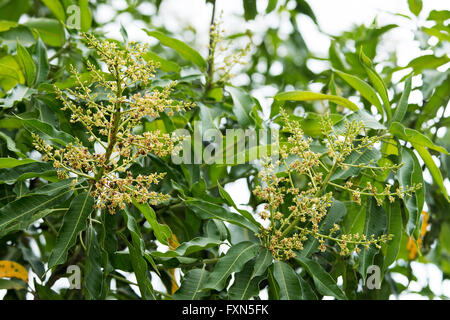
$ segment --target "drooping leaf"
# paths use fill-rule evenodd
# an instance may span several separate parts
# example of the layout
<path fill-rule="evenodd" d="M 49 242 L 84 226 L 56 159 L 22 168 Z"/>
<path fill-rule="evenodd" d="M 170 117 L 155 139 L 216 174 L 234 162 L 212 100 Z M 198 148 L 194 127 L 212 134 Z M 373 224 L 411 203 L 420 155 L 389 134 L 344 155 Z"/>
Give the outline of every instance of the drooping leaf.
<path fill-rule="evenodd" d="M 36 67 L 34 62 L 30 54 L 27 49 L 20 45 L 19 41 L 17 44 L 17 55 L 20 66 L 21 65 L 25 79 L 25 83 L 29 86 L 33 84 L 36 72 Z"/>
<path fill-rule="evenodd" d="M 64 45 L 65 41 L 65 36 L 64 29 L 60 22 L 56 19 L 42 18 L 31 18 L 23 24 L 34 29 L 38 32 L 40 37 L 41 37 L 43 42 L 51 46 L 60 47 Z"/>
<path fill-rule="evenodd" d="M 450 58 L 446 55 L 444 55 L 440 57 L 438 57 L 432 54 L 428 55 L 424 55 L 411 60 L 405 68 L 412 68 L 414 72 L 414 74 L 420 74 L 426 69 L 435 69 L 449 62 Z"/>
<path fill-rule="evenodd" d="M 202 219 L 217 219 L 243 227 L 247 229 L 256 233 L 258 232 L 258 227 L 244 217 L 235 213 L 229 211 L 222 207 L 218 205 L 201 200 L 192 198 L 184 202 Z"/>
<path fill-rule="evenodd" d="M 94 198 L 90 196 L 89 192 L 81 193 L 73 199 L 67 212 L 64 217 L 63 225 L 62 226 L 58 233 L 55 246 L 49 259 L 49 268 L 66 262 L 68 250 L 75 244 L 77 235 L 86 228 L 86 221 L 90 213 L 92 212 L 94 204 Z"/>
<path fill-rule="evenodd" d="M 227 85 L 226 89 L 230 94 L 233 100 L 233 112 L 235 115 L 239 124 L 244 128 L 246 128 L 252 125 L 255 125 L 255 121 L 251 116 L 251 112 L 255 103 L 250 95 L 240 88 L 228 86 Z"/>
<path fill-rule="evenodd" d="M 173 298 L 179 300 L 198 300 L 207 295 L 209 293 L 206 291 L 200 291 L 204 286 L 208 277 L 209 273 L 205 268 L 205 266 L 201 269 L 193 269 L 187 272 L 184 277 L 178 290 L 174 293 Z"/>
<path fill-rule="evenodd" d="M 341 97 L 337 96 L 318 93 L 306 91 L 291 91 L 277 94 L 274 98 L 275 100 L 282 101 L 292 100 L 293 101 L 307 101 L 324 100 L 328 100 L 342 106 L 347 108 L 353 111 L 358 111 L 359 108 L 351 101 Z"/>
<path fill-rule="evenodd" d="M 375 238 L 384 233 L 386 229 L 387 223 L 386 214 L 382 206 L 378 206 L 375 199 L 371 197 L 367 201 L 367 206 L 364 229 L 363 233 L 368 240 L 373 234 Z M 378 251 L 372 244 L 368 249 L 362 248 L 359 254 L 359 272 L 362 276 L 364 284 L 366 280 L 367 271 L 368 267 L 373 264 L 374 258 Z"/>
<path fill-rule="evenodd" d="M 408 128 L 398 122 L 393 122 L 389 128 L 389 132 L 390 132 L 399 138 L 406 141 L 410 142 L 411 144 L 418 145 L 429 148 L 448 155 L 448 151 L 444 148 L 433 143 L 428 137 L 416 130 Z"/>
<path fill-rule="evenodd" d="M 218 246 L 223 243 L 221 240 L 208 238 L 204 237 L 197 237 L 189 241 L 181 243 L 175 250 L 171 250 L 164 253 L 158 252 L 153 252 L 154 256 L 159 257 L 169 257 L 186 256 L 195 252 L 197 252 L 205 249 L 214 247 Z"/>
<path fill-rule="evenodd" d="M 414 148 L 419 154 L 430 172 L 435 182 L 436 182 L 447 201 L 449 201 L 447 191 L 443 181 L 442 175 L 438 167 L 437 166 L 428 150 L 420 144 L 412 143 L 412 144 Z"/>
<path fill-rule="evenodd" d="M 405 190 L 409 187 L 411 187 L 417 184 L 422 184 L 421 188 L 411 193 L 411 196 L 405 196 L 404 201 L 409 215 L 406 227 L 406 232 L 410 235 L 412 234 L 420 218 L 424 202 L 425 194 L 424 182 L 422 174 L 422 169 L 417 158 L 413 152 L 406 148 L 401 148 L 401 160 L 404 164 L 399 170 L 397 175 L 398 175 L 400 185 Z"/>
<path fill-rule="evenodd" d="M 60 0 L 42 0 L 42 1 L 50 10 L 55 16 L 56 18 L 62 22 L 66 21 L 65 20 L 66 15 L 65 14 L 64 8 L 61 3 Z"/>
<path fill-rule="evenodd" d="M 71 196 L 72 192 L 71 188 L 66 188 L 59 193 L 50 196 L 43 194 L 30 194 L 8 203 L 8 204 L 0 208 L 0 233 L 6 228 L 13 224 L 23 222 L 21 221 L 26 221 L 26 218 L 39 211 L 53 207 L 65 201 Z"/>
<path fill-rule="evenodd" d="M 385 111 L 387 116 L 387 120 L 390 121 L 392 117 L 392 113 L 386 86 L 382 78 L 376 71 L 372 64 L 372 62 L 364 53 L 361 46 L 360 53 L 360 59 L 373 86 L 382 99 Z"/>
<path fill-rule="evenodd" d="M 280 300 L 302 300 L 302 290 L 300 281 L 295 271 L 286 263 L 282 261 L 275 261 L 273 274 L 275 279 L 278 283 L 279 289 Z"/>
<path fill-rule="evenodd" d="M 21 69 L 20 65 L 16 59 L 16 58 L 10 55 L 7 55 L 0 58 L 0 85 L 3 87 L 4 91 L 8 91 L 19 83 L 21 84 L 25 83 L 25 79 Z"/>
<path fill-rule="evenodd" d="M 35 86 L 36 86 L 47 80 L 47 78 L 49 71 L 49 65 L 47 55 L 47 50 L 45 46 L 45 45 L 40 38 L 39 38 L 36 45 L 36 50 L 37 60 L 35 61 L 36 69 L 36 76 L 34 82 Z"/>
<path fill-rule="evenodd" d="M 4 99 L 1 107 L 5 108 L 9 108 L 13 107 L 16 103 L 24 101 L 29 101 L 32 95 L 38 92 L 34 89 L 25 86 L 20 84 L 17 85 L 12 89 L 9 95 Z"/>
<path fill-rule="evenodd" d="M 34 177 L 47 177 L 56 176 L 55 170 L 50 163 L 40 162 L 30 162 L 32 163 L 23 164 L 9 168 L 7 167 L 0 169 L 0 183 L 5 183 L 10 184 L 16 182 L 14 181 L 23 180 Z M 16 161 L 21 161 L 20 159 Z"/>
<path fill-rule="evenodd" d="M 163 33 L 158 31 L 150 31 L 146 29 L 142 30 L 148 34 L 148 35 L 153 37 L 157 39 L 164 45 L 170 47 L 176 51 L 184 58 L 190 61 L 199 66 L 201 70 L 206 70 L 206 62 L 198 52 L 193 49 L 183 42 L 177 39 L 169 37 Z"/>
<path fill-rule="evenodd" d="M 264 274 L 266 274 L 267 269 L 272 263 L 273 259 L 270 252 L 265 248 L 261 247 L 259 250 L 258 256 L 254 259 L 246 263 L 243 270 L 235 275 L 235 280 L 233 284 L 230 288 L 228 292 L 229 298 L 233 300 L 247 300 L 259 294 L 259 284 L 264 278 Z"/>
<path fill-rule="evenodd" d="M 152 208 L 147 204 L 141 204 L 137 202 L 137 201 L 133 199 L 133 204 L 139 209 L 151 226 L 154 232 L 156 238 L 163 244 L 168 245 L 168 239 L 171 238 L 172 234 L 170 227 L 164 224 L 160 224 L 157 220 L 156 214 Z"/>
<path fill-rule="evenodd" d="M 258 245 L 249 241 L 245 241 L 235 245 L 231 247 L 228 251 L 226 255 L 219 259 L 213 270 L 210 274 L 204 286 L 204 289 L 210 289 L 220 291 L 226 286 L 226 282 L 231 273 L 241 271 L 245 264 L 247 262 L 256 256 L 258 249 Z"/>
<path fill-rule="evenodd" d="M 388 242 L 386 246 L 385 258 L 383 264 L 383 271 L 385 272 L 390 265 L 397 259 L 398 253 L 400 249 L 402 233 L 403 229 L 402 223 L 402 219 L 400 205 L 400 201 L 396 201 L 388 206 L 386 206 L 386 210 L 388 222 L 388 226 L 387 233 L 393 235 L 393 239 Z"/>
<path fill-rule="evenodd" d="M 89 8 L 89 1 L 87 0 L 79 0 L 79 5 L 81 17 L 80 18 L 81 27 L 81 31 L 86 32 L 91 28 L 92 22 L 92 14 Z"/>
<path fill-rule="evenodd" d="M 405 85 L 405 87 L 402 94 L 395 111 L 394 115 L 392 119 L 395 122 L 401 122 L 406 113 L 408 106 L 408 100 L 411 89 L 412 76 L 411 76 L 406 80 Z"/>
<path fill-rule="evenodd" d="M 154 53 L 150 51 L 148 51 L 144 56 L 144 57 L 147 61 L 151 60 L 159 63 L 160 67 L 161 70 L 165 72 L 180 72 L 181 68 L 179 65 L 172 61 L 165 59 Z"/>
<path fill-rule="evenodd" d="M 374 89 L 368 84 L 362 80 L 355 76 L 336 70 L 335 72 L 345 81 L 353 88 L 360 93 L 362 97 L 363 97 L 373 105 L 377 108 L 378 112 L 382 115 L 384 114 L 382 105 Z"/>
<path fill-rule="evenodd" d="M 408 0 L 408 3 L 410 11 L 415 15 L 418 16 L 422 9 L 423 5 L 422 0 Z"/>
<path fill-rule="evenodd" d="M 98 241 L 98 236 L 95 231 L 95 230 L 91 224 L 87 229 L 86 252 L 86 260 L 85 267 L 84 271 L 86 275 L 84 279 L 86 290 L 87 288 L 88 296 L 91 300 L 99 299 L 102 295 L 103 285 L 103 275 L 101 267 L 101 253 Z"/>
<path fill-rule="evenodd" d="M 332 296 L 339 300 L 343 300 L 347 299 L 344 293 L 338 286 L 335 281 L 329 273 L 324 270 L 320 264 L 315 261 L 301 256 L 297 256 L 296 258 L 306 271 L 313 279 L 317 289 L 321 294 L 325 295 Z"/>
<path fill-rule="evenodd" d="M 243 0 L 244 12 L 244 16 L 246 21 L 252 20 L 256 17 L 257 13 L 257 9 L 256 0 Z"/>
<path fill-rule="evenodd" d="M 32 119 L 22 119 L 24 126 L 31 131 L 32 131 L 41 136 L 42 138 L 58 144 L 64 146 L 70 143 L 75 143 L 75 138 L 69 134 L 65 132 L 57 130 L 49 124 L 38 120 Z"/>

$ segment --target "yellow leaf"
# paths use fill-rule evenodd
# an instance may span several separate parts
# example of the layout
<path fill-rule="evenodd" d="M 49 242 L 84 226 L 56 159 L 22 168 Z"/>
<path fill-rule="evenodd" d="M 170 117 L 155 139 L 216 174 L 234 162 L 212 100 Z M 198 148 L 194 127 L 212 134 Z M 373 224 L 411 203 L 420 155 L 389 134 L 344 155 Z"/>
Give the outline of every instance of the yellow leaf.
<path fill-rule="evenodd" d="M 170 269 L 171 278 L 171 294 L 174 294 L 178 289 L 179 288 L 176 282 L 175 277 L 175 269 Z M 177 238 L 175 234 L 172 234 L 172 237 L 168 239 L 169 247 L 169 249 L 173 251 L 174 250 L 179 246 L 179 243 Z"/>
<path fill-rule="evenodd" d="M 28 273 L 26 269 L 21 265 L 18 263 L 12 261 L 2 260 L 4 261 L 0 261 L 0 278 L 17 278 L 22 280 L 26 282 L 28 282 Z"/>
<path fill-rule="evenodd" d="M 418 240 L 417 241 L 417 246 L 414 237 L 411 235 L 406 247 L 409 252 L 409 259 L 413 261 L 416 257 L 418 252 L 418 248 L 420 250 L 422 246 L 422 240 L 425 235 L 427 231 L 428 223 L 429 216 L 427 212 L 423 211 L 422 212 L 422 223 L 421 227 L 420 236 Z"/>

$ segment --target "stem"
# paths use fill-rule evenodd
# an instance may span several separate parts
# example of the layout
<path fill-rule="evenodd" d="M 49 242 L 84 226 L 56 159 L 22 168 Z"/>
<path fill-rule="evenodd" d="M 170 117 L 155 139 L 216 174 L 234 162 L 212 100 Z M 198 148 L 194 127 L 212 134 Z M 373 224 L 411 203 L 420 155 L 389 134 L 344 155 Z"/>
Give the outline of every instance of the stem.
<path fill-rule="evenodd" d="M 214 60 L 215 50 L 214 46 L 215 46 L 213 37 L 211 35 L 211 27 L 213 26 L 215 19 L 216 0 L 211 0 L 212 6 L 212 13 L 210 22 L 209 39 L 209 47 L 207 65 L 207 75 L 206 80 L 205 93 L 209 91 L 211 89 L 212 85 L 212 80 L 214 72 Z"/>
<path fill-rule="evenodd" d="M 116 95 L 118 99 L 116 103 L 115 109 L 115 113 L 113 115 L 113 119 L 112 128 L 109 135 L 108 140 L 108 146 L 105 153 L 105 166 L 100 167 L 94 178 L 95 181 L 99 181 L 102 177 L 104 175 L 105 167 L 109 163 L 110 159 L 112 153 L 117 140 L 117 133 L 120 125 L 121 115 L 121 105 L 120 98 L 122 95 L 121 81 L 119 69 L 117 63 L 115 69 L 116 82 L 117 88 Z"/>

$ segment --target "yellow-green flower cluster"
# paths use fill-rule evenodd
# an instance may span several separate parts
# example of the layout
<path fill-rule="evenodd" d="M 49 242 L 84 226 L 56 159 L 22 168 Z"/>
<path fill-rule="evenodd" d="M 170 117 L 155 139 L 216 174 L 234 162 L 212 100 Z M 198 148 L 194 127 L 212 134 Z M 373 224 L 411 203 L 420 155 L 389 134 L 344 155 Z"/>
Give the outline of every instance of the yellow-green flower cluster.
<path fill-rule="evenodd" d="M 348 255 L 352 251 L 359 252 L 372 246 L 379 248 L 381 244 L 389 240 L 390 235 L 383 235 L 376 237 L 372 235 L 344 234 L 340 232 L 339 225 L 335 224 L 325 235 L 320 229 L 321 223 L 328 213 L 333 201 L 333 193 L 341 191 L 348 192 L 350 199 L 361 205 L 361 196 L 373 196 L 380 206 L 386 197 L 391 203 L 395 197 L 402 198 L 406 194 L 413 192 L 422 186 L 416 185 L 391 191 L 392 186 L 387 184 L 381 192 L 368 180 L 364 186 L 355 185 L 350 178 L 342 184 L 334 183 L 332 178 L 337 170 L 347 170 L 351 167 L 356 167 L 363 171 L 388 170 L 397 170 L 402 165 L 395 165 L 379 167 L 372 161 L 361 164 L 345 163 L 351 153 L 361 153 L 371 149 L 382 140 L 384 136 L 368 136 L 365 132 L 365 126 L 363 122 L 353 121 L 345 121 L 344 129 L 338 130 L 333 126 L 328 116 L 324 116 L 321 124 L 323 135 L 318 141 L 327 150 L 321 153 L 312 150 L 311 146 L 313 139 L 305 136 L 298 122 L 290 120 L 287 115 L 283 112 L 285 128 L 289 135 L 287 143 L 281 147 L 280 152 L 281 159 L 274 163 L 267 161 L 263 163 L 263 167 L 258 176 L 261 184 L 254 189 L 253 193 L 266 203 L 264 209 L 260 214 L 261 218 L 271 220 L 268 228 L 261 230 L 259 236 L 267 247 L 277 259 L 288 259 L 295 256 L 295 251 L 303 250 L 304 242 L 311 238 L 315 238 L 319 242 L 319 251 L 326 251 L 326 240 L 335 242 L 339 248 L 342 255 Z M 301 177 L 305 177 L 307 181 L 301 188 L 294 183 L 296 176 L 301 181 Z M 274 168 L 282 166 L 282 174 Z"/>
<path fill-rule="evenodd" d="M 133 177 L 127 169 L 140 157 L 151 153 L 162 158 L 178 150 L 177 143 L 183 137 L 176 137 L 156 131 L 144 132 L 138 135 L 134 130 L 144 117 L 155 118 L 167 111 L 170 116 L 175 111 L 185 110 L 192 107 L 192 103 L 174 100 L 170 96 L 174 89 L 175 83 L 171 83 L 161 90 L 146 90 L 155 74 L 158 64 L 146 58 L 147 46 L 132 42 L 125 44 L 123 49 L 114 41 L 98 40 L 93 36 L 85 36 L 88 46 L 96 51 L 103 66 L 103 70 L 88 62 L 90 73 L 90 80 L 72 68 L 72 74 L 78 86 L 74 89 L 67 89 L 65 93 L 55 87 L 56 94 L 63 104 L 63 109 L 71 112 L 70 121 L 81 123 L 87 131 L 88 139 L 95 144 L 95 148 L 88 148 L 78 139 L 60 148 L 56 148 L 34 134 L 35 148 L 43 154 L 43 160 L 52 161 L 61 179 L 71 176 L 87 179 L 91 185 L 91 193 L 96 199 L 96 208 L 107 209 L 113 214 L 117 208 L 122 209 L 134 199 L 140 203 L 149 202 L 153 204 L 167 200 L 168 196 L 151 190 L 152 186 L 157 183 L 164 177 L 164 173 Z M 106 92 L 107 99 L 101 98 L 97 92 Z M 133 94 L 128 92 L 138 92 Z"/>

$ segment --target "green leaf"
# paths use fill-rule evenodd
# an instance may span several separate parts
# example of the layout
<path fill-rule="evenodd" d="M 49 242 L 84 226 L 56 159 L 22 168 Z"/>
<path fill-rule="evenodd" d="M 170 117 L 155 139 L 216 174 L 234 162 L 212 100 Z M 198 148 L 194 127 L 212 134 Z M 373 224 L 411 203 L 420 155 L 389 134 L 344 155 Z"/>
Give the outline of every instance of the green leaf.
<path fill-rule="evenodd" d="M 302 289 L 300 281 L 296 273 L 287 263 L 280 261 L 275 261 L 273 275 L 278 284 L 279 288 L 279 300 L 302 300 Z"/>
<path fill-rule="evenodd" d="M 285 101 L 289 100 L 294 101 L 307 101 L 324 100 L 328 100 L 337 104 L 338 105 L 345 107 L 353 111 L 358 111 L 359 108 L 352 102 L 344 98 L 338 96 L 312 92 L 306 91 L 292 91 L 280 93 L 274 96 L 274 99 L 280 101 Z"/>
<path fill-rule="evenodd" d="M 243 0 L 244 12 L 244 16 L 246 21 L 252 20 L 256 17 L 257 13 L 257 9 L 256 0 Z"/>
<path fill-rule="evenodd" d="M 374 198 L 370 197 L 368 200 L 363 234 L 365 235 L 367 239 L 370 239 L 371 235 L 377 237 L 384 233 L 386 228 L 387 221 L 386 220 L 386 214 L 382 206 L 378 206 Z M 368 249 L 362 248 L 359 254 L 359 272 L 362 276 L 364 284 L 366 280 L 367 270 L 369 266 L 373 264 L 374 258 L 378 251 L 372 244 Z"/>
<path fill-rule="evenodd" d="M 344 293 L 338 286 L 335 281 L 330 274 L 323 269 L 320 264 L 313 260 L 303 257 L 299 256 L 295 259 L 297 259 L 301 265 L 305 268 L 306 272 L 312 277 L 317 289 L 321 294 L 334 297 L 339 300 L 345 300 L 347 299 Z"/>
<path fill-rule="evenodd" d="M 151 298 L 156 301 L 156 299 L 153 288 L 149 279 L 147 275 L 148 273 L 148 266 L 143 254 L 141 248 L 137 247 L 129 242 L 124 235 L 119 233 L 119 235 L 126 244 L 129 250 L 130 254 L 130 258 L 133 269 L 138 285 L 141 295 L 142 299 L 146 299 Z M 129 218 L 132 217 L 128 215 Z"/>
<path fill-rule="evenodd" d="M 242 215 L 256 226 L 261 229 L 261 224 L 255 220 L 251 213 L 245 210 L 242 210 L 238 208 L 226 190 L 218 183 L 217 185 L 219 192 L 220 196 L 226 201 L 228 205 L 232 207 Z"/>
<path fill-rule="evenodd" d="M 8 203 L 8 204 L 0 208 L 0 232 L 11 225 L 25 220 L 33 214 L 41 210 L 51 208 L 67 200 L 71 195 L 73 191 L 69 188 L 65 188 L 61 192 L 51 196 L 43 194 L 30 194 Z"/>
<path fill-rule="evenodd" d="M 50 288 L 46 286 L 38 284 L 36 281 L 36 279 L 34 279 L 34 284 L 35 290 L 40 300 L 61 300 L 63 299 L 61 295 L 60 295 L 56 292 Z"/>
<path fill-rule="evenodd" d="M 53 167 L 50 163 L 40 162 L 35 161 L 30 163 L 23 164 L 12 167 L 7 167 L 0 169 L 0 183 L 5 183 L 10 184 L 20 180 L 28 179 L 33 177 L 37 177 L 56 176 L 55 171 Z M 11 161 L 8 165 L 12 165 Z M 22 160 L 16 160 L 19 161 L 24 161 Z"/>
<path fill-rule="evenodd" d="M 23 124 L 25 128 L 36 133 L 42 137 L 42 138 L 58 144 L 64 146 L 70 143 L 74 144 L 76 141 L 74 137 L 67 133 L 62 131 L 57 130 L 49 124 L 33 119 L 22 119 Z"/>
<path fill-rule="evenodd" d="M 64 45 L 65 41 L 65 36 L 64 29 L 60 22 L 56 19 L 42 18 L 31 18 L 23 24 L 34 29 L 38 32 L 40 37 L 41 37 L 43 42 L 51 46 L 60 47 Z"/>
<path fill-rule="evenodd" d="M 306 282 L 299 274 L 298 277 L 299 278 L 302 290 L 302 300 L 318 300 L 318 298 L 316 294 L 308 282 Z"/>
<path fill-rule="evenodd" d="M 225 288 L 227 279 L 233 272 L 237 272 L 241 271 L 245 264 L 247 262 L 255 257 L 258 251 L 258 245 L 249 241 L 245 241 L 235 245 L 230 248 L 226 254 L 226 255 L 219 259 L 213 270 L 209 276 L 207 281 L 205 285 L 204 284 L 204 289 L 211 289 L 215 290 L 220 291 Z"/>
<path fill-rule="evenodd" d="M 176 72 L 176 73 L 180 72 L 181 68 L 179 65 L 172 61 L 168 60 L 165 59 L 154 53 L 150 51 L 146 51 L 148 52 L 144 55 L 144 59 L 153 61 L 159 63 L 159 67 L 162 71 L 167 72 Z"/>
<path fill-rule="evenodd" d="M 4 91 L 8 91 L 19 83 L 23 84 L 25 81 L 20 65 L 17 61 L 16 58 L 10 55 L 7 55 L 0 58 L 0 85 L 3 87 Z"/>
<path fill-rule="evenodd" d="M 414 15 L 418 16 L 422 9 L 423 4 L 422 1 L 423 0 L 408 0 L 408 5 L 410 10 Z"/>
<path fill-rule="evenodd" d="M 336 70 L 334 71 L 354 89 L 360 93 L 364 98 L 377 108 L 378 112 L 383 116 L 384 114 L 382 105 L 374 89 L 368 84 L 362 80 L 355 76 Z"/>
<path fill-rule="evenodd" d="M 240 126 L 246 128 L 250 126 L 255 125 L 255 121 L 250 115 L 255 104 L 251 96 L 243 89 L 229 86 L 224 89 L 229 92 L 233 100 L 233 112 L 235 115 Z"/>
<path fill-rule="evenodd" d="M 19 41 L 17 44 L 17 55 L 19 63 L 22 68 L 23 73 L 25 78 L 25 82 L 29 87 L 33 84 L 36 72 L 36 67 L 32 58 L 27 49 L 20 45 Z"/>
<path fill-rule="evenodd" d="M 164 33 L 157 31 L 150 31 L 146 29 L 142 29 L 149 35 L 157 39 L 164 45 L 170 47 L 176 51 L 184 58 L 190 61 L 199 66 L 201 70 L 206 70 L 206 62 L 199 53 L 180 40 L 166 36 Z"/>
<path fill-rule="evenodd" d="M 89 192 L 83 192 L 74 198 L 71 203 L 69 209 L 65 215 L 62 226 L 58 233 L 55 246 L 49 259 L 48 265 L 49 269 L 66 261 L 68 250 L 75 244 L 77 235 L 86 228 L 86 221 L 88 217 L 93 210 L 94 202 L 94 198 L 90 196 Z"/>
<path fill-rule="evenodd" d="M 173 298 L 177 300 L 199 300 L 208 295 L 208 292 L 200 291 L 204 286 L 209 274 L 204 265 L 202 269 L 193 269 L 187 272 L 184 276 L 180 286 L 178 290 L 174 293 Z"/>
<path fill-rule="evenodd" d="M 157 220 L 156 214 L 152 208 L 147 204 L 142 204 L 138 203 L 134 198 L 132 203 L 139 209 L 151 226 L 158 241 L 165 245 L 168 245 L 168 239 L 172 237 L 172 232 L 169 226 L 164 224 L 160 224 Z"/>
<path fill-rule="evenodd" d="M 266 10 L 266 14 L 270 13 L 271 12 L 276 9 L 278 0 L 269 0 L 267 4 Z"/>
<path fill-rule="evenodd" d="M 22 243 L 19 243 L 18 246 L 22 254 L 23 259 L 29 263 L 34 273 L 41 279 L 42 279 L 44 274 L 45 274 L 45 269 L 44 264 L 41 259 L 41 258 L 36 256 L 33 251 L 33 250 L 27 247 Z"/>
<path fill-rule="evenodd" d="M 98 299 L 102 296 L 103 286 L 103 275 L 101 267 L 101 252 L 99 246 L 98 240 L 98 236 L 95 231 L 92 225 L 90 225 L 87 232 L 86 249 L 86 259 L 84 273 L 85 275 L 84 280 L 88 295 L 88 298 L 92 300 Z"/>
<path fill-rule="evenodd" d="M 0 131 L 0 138 L 2 139 L 6 142 L 6 146 L 9 151 L 13 152 L 19 157 L 27 158 L 27 156 L 20 151 L 16 146 L 16 144 L 14 140 L 10 137 L 4 133 Z M 1 182 L 1 177 L 0 180 Z"/>
<path fill-rule="evenodd" d="M 439 187 L 445 198 L 446 198 L 448 202 L 449 200 L 446 188 L 443 181 L 442 175 L 439 169 L 432 158 L 431 154 L 429 152 L 426 148 L 419 144 L 414 143 L 412 142 L 414 149 L 418 152 L 425 164 L 429 170 L 434 180 Z"/>
<path fill-rule="evenodd" d="M 446 64 L 446 63 L 450 62 L 450 58 L 446 55 L 440 56 L 442 57 L 437 57 L 434 55 L 424 55 L 411 60 L 405 68 L 413 68 L 414 72 L 414 74 L 420 74 L 426 69 L 435 69 L 442 65 Z"/>
<path fill-rule="evenodd" d="M 92 14 L 89 8 L 89 1 L 87 0 L 79 0 L 79 5 L 81 17 L 80 18 L 81 26 L 81 30 L 82 32 L 86 32 L 91 28 L 92 22 Z"/>
<path fill-rule="evenodd" d="M 373 67 L 372 62 L 364 53 L 361 46 L 360 51 L 360 59 L 369 78 L 372 84 L 380 96 L 383 102 L 388 121 L 390 121 L 392 117 L 392 113 L 387 91 L 386 86 L 383 80 Z"/>
<path fill-rule="evenodd" d="M 412 151 L 402 146 L 401 151 L 401 160 L 404 164 L 399 170 L 397 175 L 399 179 L 399 183 L 404 189 L 420 183 L 423 187 L 410 195 L 412 196 L 405 196 L 404 201 L 409 215 L 406 227 L 406 231 L 410 236 L 416 227 L 424 204 L 425 192 L 425 187 L 422 174 L 422 169 L 418 160 Z"/>
<path fill-rule="evenodd" d="M 270 252 L 266 248 L 262 247 L 259 250 L 258 256 L 254 259 L 246 263 L 243 270 L 235 275 L 235 280 L 233 284 L 228 291 L 228 295 L 230 299 L 235 300 L 248 300 L 253 297 L 258 295 L 260 291 L 259 284 L 264 277 L 263 275 L 265 274 L 267 269 L 272 263 L 273 259 Z"/>
<path fill-rule="evenodd" d="M 174 251 L 168 251 L 164 253 L 160 252 L 153 252 L 152 254 L 156 257 L 169 257 L 186 256 L 193 253 L 209 248 L 218 246 L 223 243 L 221 240 L 204 237 L 197 237 L 189 241 L 184 242 L 178 246 Z"/>
<path fill-rule="evenodd" d="M 3 103 L 2 107 L 5 108 L 10 108 L 14 106 L 17 102 L 27 101 L 30 100 L 31 96 L 37 92 L 36 90 L 19 84 L 18 83 L 4 100 L 3 98 Z"/>
<path fill-rule="evenodd" d="M 0 20 L 0 32 L 6 31 L 17 26 L 17 22 L 14 21 Z"/>
<path fill-rule="evenodd" d="M 50 10 L 55 16 L 56 18 L 62 22 L 66 21 L 65 20 L 66 15 L 65 14 L 64 8 L 61 3 L 60 0 L 42 0 L 42 1 Z"/>
<path fill-rule="evenodd" d="M 431 117 L 434 117 L 441 106 L 445 106 L 448 102 L 448 98 L 450 95 L 450 86 L 448 86 L 448 82 L 450 82 L 450 76 L 445 79 L 442 84 L 435 89 L 433 94 L 428 100 L 418 116 L 416 124 L 416 129 L 421 128 L 421 125 Z"/>
<path fill-rule="evenodd" d="M 47 51 L 45 45 L 42 41 L 41 39 L 38 39 L 36 47 L 36 53 L 37 57 L 36 66 L 36 75 L 34 83 L 35 85 L 36 86 L 40 84 L 45 81 L 46 81 L 49 71 L 49 65 L 47 55 Z"/>
<path fill-rule="evenodd" d="M 259 232 L 258 231 L 258 227 L 249 221 L 244 217 L 235 213 L 231 212 L 220 206 L 204 201 L 196 199 L 191 198 L 185 202 L 188 207 L 194 211 L 201 219 L 217 219 L 246 228 L 255 233 Z"/>
<path fill-rule="evenodd" d="M 411 88 L 412 76 L 411 76 L 406 80 L 404 89 L 395 111 L 392 121 L 397 122 L 401 122 L 403 119 L 406 113 L 408 106 L 408 100 L 411 90 Z"/>
<path fill-rule="evenodd" d="M 409 142 L 412 144 L 430 148 L 439 152 L 443 153 L 447 155 L 449 154 L 446 149 L 440 146 L 434 144 L 429 138 L 418 131 L 413 129 L 408 128 L 404 126 L 398 122 L 393 122 L 389 128 L 389 132 L 401 139 Z"/>
<path fill-rule="evenodd" d="M 383 264 L 383 274 L 393 262 L 394 263 L 397 258 L 400 249 L 403 227 L 402 222 L 402 218 L 400 206 L 400 201 L 395 201 L 395 202 L 386 206 L 386 210 L 388 222 L 388 228 L 387 233 L 393 235 L 393 239 L 387 242 L 386 247 L 385 258 Z"/>

